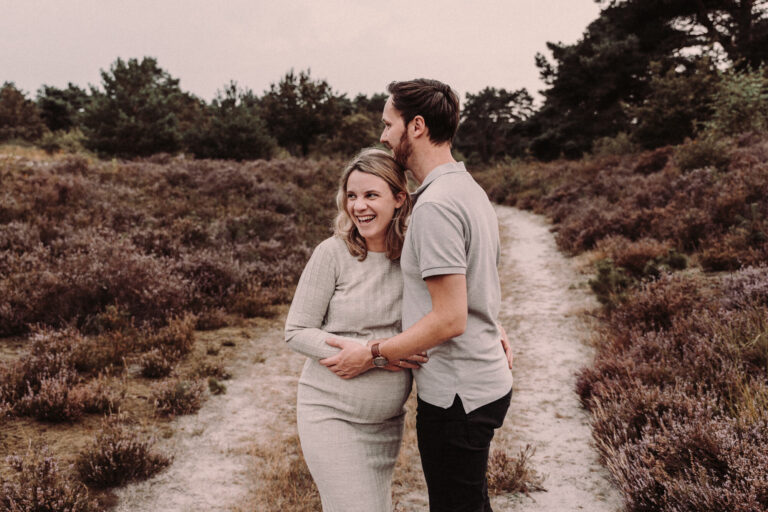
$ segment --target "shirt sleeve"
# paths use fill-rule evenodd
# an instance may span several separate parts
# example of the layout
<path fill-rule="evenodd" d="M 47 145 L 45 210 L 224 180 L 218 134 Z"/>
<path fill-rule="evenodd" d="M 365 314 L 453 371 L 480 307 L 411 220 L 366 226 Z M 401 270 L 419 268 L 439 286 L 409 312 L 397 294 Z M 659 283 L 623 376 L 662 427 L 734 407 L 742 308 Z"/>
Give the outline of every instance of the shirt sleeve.
<path fill-rule="evenodd" d="M 337 277 L 339 273 L 339 263 L 328 244 L 321 244 L 314 251 L 301 276 L 286 320 L 285 333 L 285 340 L 291 349 L 311 358 L 320 359 L 333 356 L 338 353 L 340 349 L 326 345 L 325 340 L 334 335 L 321 329 L 332 296 L 335 290 Z"/>
<path fill-rule="evenodd" d="M 419 206 L 412 216 L 412 221 L 408 228 L 411 232 L 413 244 L 418 260 L 422 279 L 437 275 L 460 274 L 466 274 L 467 263 L 465 230 L 460 218 L 444 206 L 436 203 L 426 203 Z"/>

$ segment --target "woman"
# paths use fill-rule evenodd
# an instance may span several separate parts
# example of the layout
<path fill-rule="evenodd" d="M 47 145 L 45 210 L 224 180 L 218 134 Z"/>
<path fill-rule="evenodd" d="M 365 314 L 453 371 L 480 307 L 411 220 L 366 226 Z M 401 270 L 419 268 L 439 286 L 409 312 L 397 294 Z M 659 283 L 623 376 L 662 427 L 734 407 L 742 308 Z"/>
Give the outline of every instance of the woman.
<path fill-rule="evenodd" d="M 335 235 L 317 246 L 300 279 L 286 322 L 286 341 L 292 349 L 308 357 L 299 381 L 297 405 L 297 421 L 302 450 L 321 497 L 324 512 L 391 512 L 391 479 L 402 436 L 405 401 L 412 389 L 410 369 L 417 366 L 406 361 L 384 368 L 372 369 L 353 379 L 341 379 L 317 361 L 336 354 L 339 350 L 326 344 L 328 338 L 342 338 L 364 344 L 371 340 L 387 338 L 400 332 L 402 281 L 398 262 L 411 203 L 403 170 L 387 152 L 367 148 L 352 160 L 343 173 L 337 197 L 338 214 L 335 223 Z M 424 362 L 423 354 L 408 359 Z"/>

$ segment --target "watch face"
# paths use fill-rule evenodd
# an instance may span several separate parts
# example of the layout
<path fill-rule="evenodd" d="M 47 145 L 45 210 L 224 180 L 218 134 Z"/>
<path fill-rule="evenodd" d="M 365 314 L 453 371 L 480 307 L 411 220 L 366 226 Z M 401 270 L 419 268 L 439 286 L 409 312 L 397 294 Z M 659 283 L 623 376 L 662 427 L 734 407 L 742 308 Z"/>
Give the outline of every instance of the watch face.
<path fill-rule="evenodd" d="M 379 367 L 383 367 L 387 365 L 388 364 L 388 360 L 384 357 L 383 356 L 379 356 L 375 358 L 374 357 L 373 362 L 374 366 Z"/>

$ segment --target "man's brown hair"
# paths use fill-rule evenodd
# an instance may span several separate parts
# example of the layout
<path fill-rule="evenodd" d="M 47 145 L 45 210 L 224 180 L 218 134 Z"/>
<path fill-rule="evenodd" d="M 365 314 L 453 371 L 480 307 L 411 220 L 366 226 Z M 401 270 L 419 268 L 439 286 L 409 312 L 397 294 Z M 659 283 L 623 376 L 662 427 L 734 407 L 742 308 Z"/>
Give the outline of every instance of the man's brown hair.
<path fill-rule="evenodd" d="M 448 85 L 436 80 L 428 79 L 417 79 L 409 81 L 392 82 L 386 87 L 391 96 L 393 105 L 401 114 L 405 125 L 418 115 L 422 116 L 429 131 L 429 138 L 431 142 L 438 144 L 446 142 L 451 143 L 458 128 L 460 111 L 458 98 L 454 91 Z"/>

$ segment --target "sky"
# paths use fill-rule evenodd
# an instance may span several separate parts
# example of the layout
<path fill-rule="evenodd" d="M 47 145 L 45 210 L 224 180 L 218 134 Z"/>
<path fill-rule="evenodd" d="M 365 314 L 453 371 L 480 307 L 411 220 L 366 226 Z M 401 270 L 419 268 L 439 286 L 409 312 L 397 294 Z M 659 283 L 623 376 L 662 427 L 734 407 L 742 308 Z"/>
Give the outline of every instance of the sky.
<path fill-rule="evenodd" d="M 312 79 L 325 79 L 335 92 L 349 95 L 382 93 L 390 81 L 426 77 L 450 83 L 463 100 L 465 93 L 477 93 L 487 86 L 514 90 L 525 87 L 533 95 L 544 87 L 533 59 L 537 51 L 549 56 L 545 42 L 575 43 L 600 12 L 595 0 L 228 0 L 0 0 L 0 82 L 12 81 L 33 100 L 41 84 L 64 87 L 70 82 L 81 87 L 101 85 L 100 70 L 108 70 L 117 58 L 155 57 L 160 67 L 179 80 L 181 88 L 209 101 L 232 80 L 260 95 L 289 71 L 310 70 Z"/>

